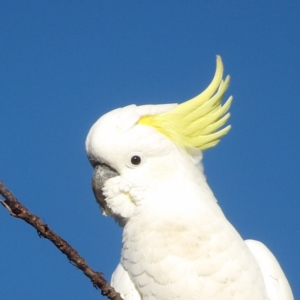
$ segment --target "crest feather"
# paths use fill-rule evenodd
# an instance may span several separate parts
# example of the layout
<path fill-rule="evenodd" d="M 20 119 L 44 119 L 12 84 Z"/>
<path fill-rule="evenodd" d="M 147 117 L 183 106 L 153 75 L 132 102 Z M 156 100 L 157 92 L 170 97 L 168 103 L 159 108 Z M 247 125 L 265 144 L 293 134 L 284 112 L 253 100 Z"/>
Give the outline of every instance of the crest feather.
<path fill-rule="evenodd" d="M 233 99 L 231 95 L 226 102 L 222 105 L 222 99 L 229 85 L 230 75 L 223 80 L 223 64 L 220 56 L 217 56 L 216 70 L 213 80 L 203 92 L 197 96 L 177 106 L 176 108 L 169 112 L 155 115 L 148 115 L 141 117 L 137 124 L 140 124 L 154 127 L 159 132 L 163 134 L 179 146 L 187 149 L 192 148 L 203 150 L 213 147 L 219 142 L 221 137 L 225 135 L 230 130 L 231 126 L 229 125 L 224 128 L 219 130 L 227 121 L 231 115 L 227 112 Z"/>

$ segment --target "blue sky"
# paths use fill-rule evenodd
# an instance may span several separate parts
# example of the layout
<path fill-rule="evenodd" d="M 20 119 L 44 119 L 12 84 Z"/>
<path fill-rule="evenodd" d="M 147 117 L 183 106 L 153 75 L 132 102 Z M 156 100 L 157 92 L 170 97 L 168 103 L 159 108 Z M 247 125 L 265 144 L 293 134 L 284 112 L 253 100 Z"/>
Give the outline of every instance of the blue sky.
<path fill-rule="evenodd" d="M 299 133 L 300 127 L 299 115 L 300 107 L 299 77 L 300 59 L 299 1 L 105 1 L 12 1 L 2 0 L 0 4 L 0 102 L 1 122 L 0 179 L 12 190 L 19 200 L 74 246 L 93 268 L 104 273 L 108 279 L 119 261 L 121 242 L 121 230 L 111 219 L 101 216 L 91 190 L 92 169 L 86 158 L 84 144 L 89 128 L 103 114 L 112 109 L 130 104 L 154 104 L 186 101 L 201 91 L 209 84 L 215 69 L 215 54 L 221 54 L 227 73 L 233 78 L 227 95 L 234 95 L 230 121 L 232 129 L 217 147 L 204 152 L 204 165 L 208 181 L 226 215 L 244 238 L 253 238 L 264 242 L 278 258 L 292 286 L 296 299 L 300 297 L 299 273 L 300 223 L 299 213 L 300 187 Z M 4 209 L 0 209 L 0 293 L 2 299 L 100 299 L 99 292 L 93 289 L 88 279 L 72 266 L 49 241 L 40 239 L 35 231 L 22 221 L 12 218 Z"/>

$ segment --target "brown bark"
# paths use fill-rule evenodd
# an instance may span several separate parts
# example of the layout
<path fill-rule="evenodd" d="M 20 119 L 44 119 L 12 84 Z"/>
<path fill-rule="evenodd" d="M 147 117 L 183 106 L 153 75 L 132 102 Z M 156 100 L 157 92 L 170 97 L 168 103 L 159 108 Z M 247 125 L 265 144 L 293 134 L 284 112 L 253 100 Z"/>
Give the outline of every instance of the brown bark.
<path fill-rule="evenodd" d="M 78 252 L 63 239 L 52 230 L 50 228 L 47 224 L 44 224 L 38 216 L 33 214 L 15 198 L 13 194 L 8 190 L 4 184 L 0 180 L 0 194 L 3 196 L 4 200 L 0 200 L 1 204 L 9 211 L 12 216 L 23 220 L 35 228 L 40 236 L 49 240 L 64 254 L 66 255 L 70 262 L 83 272 L 92 282 L 94 287 L 101 290 L 102 294 L 111 300 L 123 300 L 120 295 L 120 294 L 116 292 L 102 276 L 100 272 L 95 271 L 89 267 L 85 260 L 78 254 Z"/>

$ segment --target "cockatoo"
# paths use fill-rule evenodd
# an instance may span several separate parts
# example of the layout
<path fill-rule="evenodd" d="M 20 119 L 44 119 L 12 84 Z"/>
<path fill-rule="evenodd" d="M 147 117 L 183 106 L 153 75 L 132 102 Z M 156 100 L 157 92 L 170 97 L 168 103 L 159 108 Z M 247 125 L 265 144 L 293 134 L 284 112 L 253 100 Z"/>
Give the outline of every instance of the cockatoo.
<path fill-rule="evenodd" d="M 123 228 L 122 248 L 120 262 L 112 276 L 112 285 L 125 300 L 246 300 L 293 300 L 293 295 L 288 282 L 278 262 L 271 252 L 262 243 L 252 240 L 244 241 L 224 215 L 206 181 L 201 163 L 203 151 L 216 145 L 229 130 L 230 126 L 223 127 L 230 115 L 228 111 L 232 101 L 232 96 L 222 105 L 222 98 L 229 85 L 229 75 L 223 80 L 223 66 L 221 58 L 217 56 L 216 72 L 211 83 L 201 94 L 190 100 L 181 104 L 149 105 L 140 106 L 132 105 L 116 109 L 102 116 L 91 128 L 86 139 L 86 150 L 88 158 L 94 168 L 93 183 L 94 194 L 104 214 L 113 217 Z"/>

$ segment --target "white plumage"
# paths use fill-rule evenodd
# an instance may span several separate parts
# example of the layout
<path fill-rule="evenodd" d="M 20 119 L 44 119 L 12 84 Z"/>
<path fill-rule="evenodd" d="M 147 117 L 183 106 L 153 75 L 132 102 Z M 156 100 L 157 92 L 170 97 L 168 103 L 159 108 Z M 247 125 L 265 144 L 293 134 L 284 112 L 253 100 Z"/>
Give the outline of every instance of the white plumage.
<path fill-rule="evenodd" d="M 223 65 L 218 56 L 216 74 L 209 91 L 181 105 L 176 104 L 139 106 L 131 105 L 108 113 L 99 119 L 90 130 L 86 143 L 87 154 L 95 169 L 93 184 L 95 195 L 104 213 L 113 217 L 123 226 L 123 243 L 120 263 L 112 276 L 112 284 L 125 300 L 168 300 L 172 299 L 181 300 L 292 300 L 293 296 L 286 278 L 274 256 L 263 244 L 250 240 L 244 242 L 241 237 L 224 215 L 207 183 L 201 166 L 202 150 L 213 146 L 219 141 L 220 137 L 228 132 L 229 128 L 218 130 L 227 120 L 229 116 L 225 114 L 231 104 L 221 105 L 222 97 L 229 83 L 229 78 L 222 82 Z M 113 174 L 101 179 L 99 184 L 99 169 L 104 174 L 103 167 L 108 168 Z"/>

